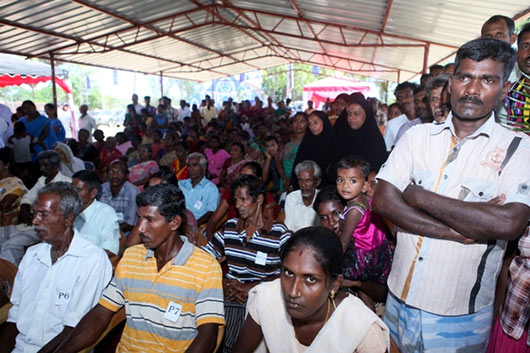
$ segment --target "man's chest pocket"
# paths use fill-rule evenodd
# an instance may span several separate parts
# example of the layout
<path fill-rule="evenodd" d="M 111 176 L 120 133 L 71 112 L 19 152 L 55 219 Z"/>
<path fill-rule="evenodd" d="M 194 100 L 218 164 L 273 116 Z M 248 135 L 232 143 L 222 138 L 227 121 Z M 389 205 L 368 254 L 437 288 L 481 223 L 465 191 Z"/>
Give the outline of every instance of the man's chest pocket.
<path fill-rule="evenodd" d="M 412 181 L 417 185 L 423 188 L 423 189 L 432 191 L 434 186 L 435 181 L 434 178 L 434 174 L 432 171 L 426 170 L 418 170 L 414 169 L 412 175 Z"/>
<path fill-rule="evenodd" d="M 54 296 L 53 301 L 53 312 L 57 317 L 62 318 L 67 312 L 68 305 L 70 302 L 74 294 L 74 288 L 75 282 L 68 285 L 61 284 L 56 287 L 54 292 L 52 295 Z"/>
<path fill-rule="evenodd" d="M 468 178 L 463 181 L 461 187 L 460 193 L 458 199 L 468 202 L 485 202 L 489 201 L 495 197 L 496 189 L 494 181 L 488 181 L 483 179 L 473 178 Z"/>

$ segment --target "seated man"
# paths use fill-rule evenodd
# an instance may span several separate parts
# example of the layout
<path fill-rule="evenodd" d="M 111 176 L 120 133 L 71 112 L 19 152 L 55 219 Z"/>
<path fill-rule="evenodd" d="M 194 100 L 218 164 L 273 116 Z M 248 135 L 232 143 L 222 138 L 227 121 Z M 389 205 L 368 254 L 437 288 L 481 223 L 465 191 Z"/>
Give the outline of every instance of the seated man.
<path fill-rule="evenodd" d="M 197 352 L 206 353 L 215 351 L 217 339 L 221 337 L 224 323 L 222 280 L 220 267 L 216 260 L 193 245 L 182 234 L 185 222 L 185 202 L 182 194 L 176 186 L 167 184 L 152 186 L 140 194 L 136 199 L 139 217 L 138 225 L 143 243 L 127 249 L 116 270 L 115 276 L 104 292 L 99 304 L 87 314 L 73 331 L 67 341 L 59 347 L 58 352 L 77 352 L 93 343 L 106 328 L 114 313 L 125 305 L 127 320 L 117 351 L 122 352 L 138 351 L 163 352 Z"/>
<path fill-rule="evenodd" d="M 51 352 L 64 340 L 79 321 L 97 302 L 111 278 L 112 272 L 111 265 L 104 251 L 82 237 L 73 227 L 74 220 L 83 207 L 76 191 L 70 183 L 59 182 L 50 184 L 41 189 L 33 205 L 35 230 L 42 243 L 29 248 L 18 269 L 11 298 L 13 306 L 10 310 L 7 325 L 0 336 L 0 352 L 33 352 L 40 351 Z"/>
<path fill-rule="evenodd" d="M 319 225 L 318 215 L 313 208 L 314 201 L 318 192 L 317 188 L 321 180 L 321 170 L 317 163 L 310 160 L 306 160 L 297 164 L 294 171 L 297 178 L 300 189 L 292 192 L 287 195 L 285 202 L 285 225 L 293 232 L 305 227 Z"/>
<path fill-rule="evenodd" d="M 76 218 L 74 222 L 74 227 L 81 235 L 106 251 L 109 256 L 117 255 L 119 251 L 120 233 L 118 219 L 115 210 L 108 205 L 98 201 L 96 198 L 101 189 L 101 182 L 96 172 L 92 171 L 83 170 L 76 173 L 72 176 L 72 183 L 78 192 L 82 203 L 83 210 Z"/>
<path fill-rule="evenodd" d="M 223 281 L 225 300 L 225 310 L 227 323 L 222 352 L 230 352 L 245 318 L 245 307 L 249 290 L 263 281 L 268 281 L 277 278 L 280 273 L 280 250 L 291 235 L 283 224 L 272 224 L 266 228 L 263 215 L 263 208 L 265 189 L 260 178 L 250 175 L 245 175 L 238 178 L 232 183 L 231 188 L 239 217 L 228 220 L 220 231 L 216 232 L 208 244 L 203 248 L 218 259 L 226 255 L 228 271 Z"/>
<path fill-rule="evenodd" d="M 8 226 L 0 228 L 0 257 L 18 266 L 24 254 L 25 247 L 35 244 L 39 239 L 32 226 L 27 226 L 32 224 L 32 219 L 31 206 L 36 199 L 40 189 L 53 182 L 63 181 L 70 182 L 70 178 L 61 174 L 59 170 L 61 161 L 58 153 L 52 150 L 40 152 L 38 156 L 40 170 L 42 175 L 37 182 L 24 196 L 21 201 L 19 220 L 20 225 L 14 226 Z"/>
<path fill-rule="evenodd" d="M 182 191 L 185 197 L 187 209 L 191 211 L 197 220 L 198 225 L 206 223 L 217 207 L 219 203 L 219 196 L 218 187 L 206 178 L 205 174 L 208 162 L 205 156 L 200 153 L 191 153 L 186 160 L 190 179 L 179 180 L 178 184 Z"/>
<path fill-rule="evenodd" d="M 108 182 L 102 184 L 102 187 L 100 201 L 111 206 L 115 210 L 120 226 L 120 230 L 126 233 L 132 230 L 137 221 L 135 200 L 140 191 L 137 187 L 128 181 L 128 169 L 125 163 L 121 160 L 116 160 L 111 163 L 108 174 Z"/>
<path fill-rule="evenodd" d="M 233 198 L 232 192 L 229 188 L 225 188 L 221 196 L 221 202 L 207 223 L 206 231 L 207 239 L 211 240 L 220 223 L 226 215 L 226 219 L 237 218 L 237 211 L 234 199 Z M 274 198 L 270 193 L 266 192 L 265 195 L 265 201 L 263 207 L 263 213 L 265 225 L 268 226 L 272 225 L 279 213 L 279 208 Z M 258 177 L 262 175 L 262 167 L 256 162 L 251 161 L 244 164 L 240 171 L 239 175 L 252 175 Z"/>

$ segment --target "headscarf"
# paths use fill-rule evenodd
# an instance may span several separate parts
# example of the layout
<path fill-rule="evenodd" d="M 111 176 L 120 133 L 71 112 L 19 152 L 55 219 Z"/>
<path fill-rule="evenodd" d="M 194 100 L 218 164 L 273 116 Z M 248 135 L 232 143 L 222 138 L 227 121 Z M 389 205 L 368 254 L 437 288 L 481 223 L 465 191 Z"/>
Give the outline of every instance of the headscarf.
<path fill-rule="evenodd" d="M 365 159 L 370 165 L 370 170 L 377 172 L 388 156 L 383 138 L 378 127 L 373 113 L 372 106 L 361 93 L 355 92 L 350 97 L 346 106 L 348 106 L 354 103 L 359 104 L 363 109 L 366 115 L 365 123 L 357 130 L 353 130 L 349 125 L 347 119 L 347 109 L 344 109 L 334 126 L 337 137 L 337 148 L 335 162 L 336 163 L 341 159 L 348 156 L 359 156 Z"/>
<path fill-rule="evenodd" d="M 327 184 L 327 177 L 326 177 L 329 166 L 333 164 L 335 157 L 336 134 L 332 126 L 326 113 L 322 111 L 313 111 L 309 116 L 314 115 L 322 121 L 323 125 L 323 131 L 315 137 L 309 128 L 307 130 L 302 140 L 296 156 L 294 166 L 305 160 L 313 160 L 319 165 L 322 171 L 322 183 Z M 291 184 L 296 190 L 298 187 L 297 176 L 293 173 Z"/>
<path fill-rule="evenodd" d="M 78 171 L 85 169 L 85 165 L 82 160 L 74 156 L 69 146 L 64 143 L 60 142 L 56 142 L 54 146 L 54 150 L 58 151 L 63 152 L 64 156 L 66 156 L 66 160 L 63 160 L 62 156 L 60 153 L 61 158 L 60 169 L 61 174 L 70 177 Z"/>

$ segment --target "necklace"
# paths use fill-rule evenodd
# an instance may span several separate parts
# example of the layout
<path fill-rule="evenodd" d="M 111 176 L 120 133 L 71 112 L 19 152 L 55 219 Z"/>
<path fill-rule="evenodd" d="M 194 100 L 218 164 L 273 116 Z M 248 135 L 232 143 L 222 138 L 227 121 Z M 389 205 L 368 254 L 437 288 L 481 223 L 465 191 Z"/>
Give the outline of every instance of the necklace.
<path fill-rule="evenodd" d="M 336 308 L 334 301 L 331 297 L 328 297 L 327 304 L 327 310 L 324 322 L 325 323 L 321 326 L 324 327 L 328 320 L 331 310 L 331 306 L 330 302 L 333 302 L 333 306 L 335 310 Z M 299 339 L 295 328 L 294 327 L 295 336 L 296 340 L 301 343 Z"/>

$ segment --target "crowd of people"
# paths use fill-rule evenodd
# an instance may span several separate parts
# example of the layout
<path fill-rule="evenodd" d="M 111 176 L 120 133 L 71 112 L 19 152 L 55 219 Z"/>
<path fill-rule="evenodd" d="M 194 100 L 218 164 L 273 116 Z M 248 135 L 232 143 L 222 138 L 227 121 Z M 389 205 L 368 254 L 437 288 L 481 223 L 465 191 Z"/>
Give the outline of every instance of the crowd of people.
<path fill-rule="evenodd" d="M 221 110 L 208 95 L 198 107 L 181 100 L 177 109 L 163 96 L 155 107 L 148 96 L 141 105 L 135 93 L 125 115 L 123 132 L 107 138 L 82 104 L 76 139 L 69 139 L 53 104 L 46 104 L 44 117 L 32 101 L 25 101 L 15 114 L 1 107 L 0 113 L 8 122 L 0 154 L 0 259 L 19 267 L 13 285 L 0 282 L 0 305 L 11 305 L 7 321 L 0 329 L 0 352 L 77 352 L 95 346 L 122 307 L 126 316 L 116 351 L 191 352 L 487 352 L 529 352 L 530 280 L 530 138 L 517 130 L 528 130 L 530 103 L 530 23 L 515 35 L 513 20 L 495 15 L 482 26 L 481 38 L 460 46 L 453 64 L 431 66 L 419 84 L 401 81 L 394 91 L 396 103 L 388 105 L 360 93 L 340 94 L 317 111 L 310 100 L 304 112 L 292 112 L 289 101 L 223 101 Z M 517 40 L 517 52 L 510 46 Z"/>

